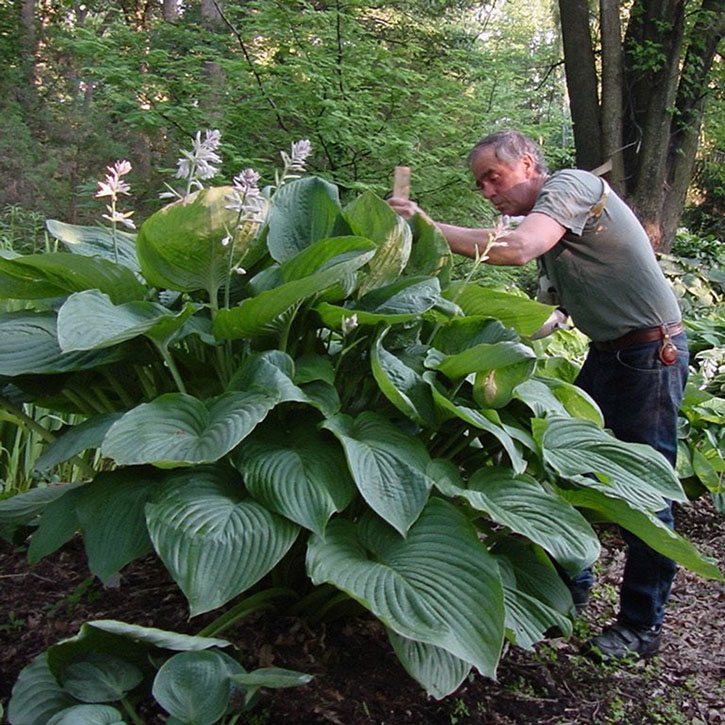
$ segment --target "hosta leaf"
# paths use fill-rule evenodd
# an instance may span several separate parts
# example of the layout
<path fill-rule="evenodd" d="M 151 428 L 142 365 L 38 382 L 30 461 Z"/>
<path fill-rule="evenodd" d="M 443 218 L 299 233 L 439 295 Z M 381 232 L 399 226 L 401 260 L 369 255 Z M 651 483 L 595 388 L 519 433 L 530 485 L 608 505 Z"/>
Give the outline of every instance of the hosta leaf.
<path fill-rule="evenodd" d="M 446 418 L 457 417 L 475 427 L 493 436 L 501 445 L 508 455 L 515 473 L 522 473 L 526 468 L 527 464 L 508 429 L 501 424 L 500 419 L 496 411 L 487 410 L 479 411 L 457 404 L 450 400 L 435 386 L 433 378 L 427 373 L 423 378 L 430 384 L 435 404 L 439 410 L 439 415 Z"/>
<path fill-rule="evenodd" d="M 45 487 L 36 487 L 22 493 L 17 494 L 0 502 L 0 525 L 24 525 L 43 512 L 50 503 L 63 496 L 71 490 L 84 484 L 78 483 L 52 485 Z"/>
<path fill-rule="evenodd" d="M 210 725 L 218 721 L 226 712 L 231 692 L 230 675 L 243 671 L 240 665 L 223 653 L 211 650 L 207 651 L 181 653 L 173 656 L 162 665 L 155 678 L 152 691 L 154 697 L 161 706 L 174 717 L 184 723 L 192 723 L 196 725 Z"/>
<path fill-rule="evenodd" d="M 332 432 L 342 444 L 347 458 L 348 465 L 358 489 L 371 508 L 403 535 L 417 518 L 426 503 L 432 483 L 425 471 L 430 459 L 424 446 L 419 440 L 409 435 L 380 415 L 370 412 L 364 412 L 354 420 L 347 415 L 338 415 L 324 422 L 323 427 Z"/>
<path fill-rule="evenodd" d="M 50 234 L 60 240 L 70 252 L 84 256 L 97 256 L 114 262 L 118 255 L 118 263 L 136 272 L 140 271 L 135 249 L 136 234 L 115 230 L 115 245 L 113 230 L 95 226 L 82 226 L 69 224 L 55 220 L 46 220 L 46 226 Z"/>
<path fill-rule="evenodd" d="M 51 312 L 39 313 L 24 311 L 0 315 L 0 337 L 4 343 L 0 346 L 0 375 L 15 376 L 26 374 L 44 374 L 68 372 L 89 369 L 120 360 L 125 356 L 126 352 L 120 348 L 98 351 L 84 351 L 64 353 L 58 345 L 56 327 L 56 314 Z"/>
<path fill-rule="evenodd" d="M 298 533 L 298 527 L 264 508 L 261 504 L 243 496 L 242 482 L 232 469 L 203 467 L 170 475 L 153 501 L 147 504 L 147 526 L 156 551 L 189 601 L 192 616 L 219 607 L 250 587 L 273 568 L 292 545 Z"/>
<path fill-rule="evenodd" d="M 8 708 L 8 722 L 14 725 L 45 725 L 52 716 L 76 703 L 73 699 L 64 692 L 48 667 L 47 654 L 43 653 L 32 660 L 30 664 L 23 668 L 13 688 Z"/>
<path fill-rule="evenodd" d="M 98 703 L 115 701 L 122 698 L 141 683 L 143 679 L 143 674 L 141 670 L 131 663 L 109 654 L 90 653 L 66 666 L 63 672 L 63 686 L 64 690 L 80 701 L 86 703 Z"/>
<path fill-rule="evenodd" d="M 434 224 L 430 223 L 419 214 L 415 214 L 408 222 L 413 234 L 413 243 L 411 253 L 405 271 L 407 276 L 423 275 L 440 277 L 442 289 L 448 285 L 453 264 L 452 255 L 450 248 L 445 238 Z"/>
<path fill-rule="evenodd" d="M 127 413 L 109 429 L 101 451 L 121 465 L 133 465 L 150 463 L 159 467 L 186 466 L 216 461 L 231 450 L 262 421 L 279 400 L 278 392 L 272 391 L 268 394 L 257 392 L 230 392 L 208 401 L 201 401 L 189 395 L 177 393 L 163 395 L 150 403 L 142 404 Z"/>
<path fill-rule="evenodd" d="M 429 386 L 417 372 L 405 364 L 402 360 L 383 348 L 383 340 L 390 328 L 385 327 L 377 336 L 371 350 L 371 365 L 373 374 L 378 385 L 390 402 L 405 415 L 417 423 L 431 427 L 435 427 L 435 415 L 431 393 Z"/>
<path fill-rule="evenodd" d="M 44 253 L 7 259 L 0 258 L 0 297 L 6 298 L 35 299 L 49 297 L 64 296 L 74 292 L 90 289 L 97 289 L 107 294 L 116 304 L 141 299 L 145 296 L 146 290 L 130 269 L 98 257 L 87 257 L 63 253 Z"/>
<path fill-rule="evenodd" d="M 551 378 L 544 378 L 538 377 L 523 382 L 516 387 L 514 397 L 526 404 L 534 413 L 538 417 L 545 417 L 549 415 L 567 415 L 592 421 L 600 427 L 604 425 L 603 417 L 599 408 L 592 398 L 583 390 L 575 385 Z"/>
<path fill-rule="evenodd" d="M 577 477 L 577 483 L 604 491 L 652 511 L 659 511 L 665 507 L 664 498 L 680 501 L 687 499 L 667 459 L 648 445 L 621 442 L 592 422 L 552 416 L 548 421 L 540 441 L 545 462 L 560 475 L 568 478 Z M 597 479 L 584 478 L 584 474 L 597 474 Z"/>
<path fill-rule="evenodd" d="M 429 468 L 429 474 L 435 475 L 436 485 L 446 496 L 464 498 L 475 510 L 483 512 L 493 521 L 507 527 L 514 533 L 524 536 L 550 553 L 566 569 L 574 575 L 598 559 L 600 549 L 597 536 L 585 518 L 568 503 L 555 495 L 544 490 L 538 482 L 528 476 L 516 475 L 509 469 L 498 467 L 478 470 L 471 478 L 468 489 L 460 486 L 456 476 L 448 475 L 450 468 L 439 465 Z"/>
<path fill-rule="evenodd" d="M 115 707 L 104 705 L 76 705 L 59 712 L 47 721 L 47 725 L 125 725 L 125 722 L 120 712 Z"/>
<path fill-rule="evenodd" d="M 84 450 L 97 448 L 101 446 L 103 439 L 111 425 L 122 416 L 122 412 L 101 414 L 97 415 L 71 427 L 64 431 L 57 439 L 47 446 L 42 455 L 36 460 L 35 469 L 41 471 L 46 471 L 54 466 L 71 458 Z"/>
<path fill-rule="evenodd" d="M 33 566 L 44 557 L 52 553 L 69 541 L 79 529 L 79 524 L 76 512 L 77 503 L 84 492 L 85 485 L 67 489 L 64 495 L 49 502 L 42 512 L 40 522 L 33 534 L 28 549 L 28 563 Z"/>
<path fill-rule="evenodd" d="M 343 590 L 373 612 L 386 626 L 402 636 L 440 647 L 475 666 L 483 675 L 494 677 L 502 646 L 504 619 L 503 593 L 497 567 L 465 516 L 449 503 L 433 497 L 404 539 L 371 513 L 357 526 L 345 519 L 334 519 L 328 526 L 325 541 L 313 536 L 308 547 L 307 567 L 314 584 L 328 582 Z"/>
<path fill-rule="evenodd" d="M 272 322 L 291 307 L 321 292 L 342 279 L 348 274 L 364 265 L 373 254 L 375 247 L 370 241 L 355 237 L 345 237 L 332 240 L 323 240 L 323 251 L 327 254 L 330 246 L 326 242 L 334 242 L 337 255 L 331 258 L 320 256 L 321 264 L 314 272 L 307 276 L 284 283 L 277 287 L 264 291 L 253 297 L 245 299 L 238 307 L 220 310 L 215 320 L 214 327 L 215 335 L 221 339 L 235 339 L 261 333 Z M 321 250 L 316 246 L 304 254 L 314 253 Z"/>
<path fill-rule="evenodd" d="M 492 370 L 536 359 L 536 355 L 532 349 L 520 342 L 506 341 L 492 344 L 480 344 L 453 355 L 442 355 L 435 350 L 431 350 L 426 363 L 428 367 L 438 370 L 451 379 L 461 378 L 471 373 L 487 373 Z"/>
<path fill-rule="evenodd" d="M 504 326 L 500 321 L 484 317 L 468 316 L 460 319 L 456 318 L 452 319 L 440 328 L 433 339 L 433 347 L 447 355 L 452 355 L 484 344 L 491 345 L 502 342 L 519 342 L 519 337 L 515 330 Z"/>
<path fill-rule="evenodd" d="M 102 472 L 89 484 L 85 486 L 76 506 L 76 514 L 84 534 L 84 542 L 90 570 L 105 584 L 128 563 L 152 551 L 151 543 L 146 529 L 144 509 L 145 504 L 159 484 L 147 472 L 130 469 Z"/>
<path fill-rule="evenodd" d="M 152 286 L 182 291 L 206 290 L 215 303 L 217 291 L 228 278 L 231 266 L 239 263 L 245 253 L 253 244 L 258 225 L 245 226 L 237 230 L 238 212 L 226 208 L 229 203 L 227 197 L 232 191 L 232 187 L 215 187 L 201 190 L 156 212 L 143 223 L 137 237 L 136 248 L 143 275 Z M 233 240 L 227 247 L 221 243 L 226 236 L 232 236 Z"/>
<path fill-rule="evenodd" d="M 175 313 L 156 303 L 143 301 L 137 301 L 115 306 L 107 296 L 95 289 L 71 295 L 58 312 L 58 342 L 63 351 L 86 350 L 109 347 L 144 334 L 161 343 L 167 342 L 196 310 L 194 305 L 188 304 L 180 311 Z"/>
<path fill-rule="evenodd" d="M 605 515 L 607 519 L 618 524 L 636 535 L 654 550 L 674 560 L 694 572 L 711 579 L 725 580 L 716 563 L 700 554 L 692 544 L 667 526 L 651 513 L 634 509 L 625 501 L 614 499 L 594 490 L 580 490 L 578 491 L 565 491 L 561 494 L 574 506 L 591 509 Z"/>
<path fill-rule="evenodd" d="M 517 386 L 529 379 L 536 365 L 535 359 L 530 359 L 518 363 L 477 373 L 473 383 L 473 396 L 476 403 L 481 407 L 499 409 L 505 407 L 512 399 Z"/>
<path fill-rule="evenodd" d="M 345 208 L 345 218 L 355 234 L 372 240 L 379 246 L 375 256 L 370 262 L 360 289 L 361 294 L 393 282 L 399 277 L 406 265 L 410 256 L 412 245 L 412 234 L 409 226 L 386 202 L 368 191 L 359 196 Z"/>
<path fill-rule="evenodd" d="M 283 185 L 274 195 L 268 219 L 267 245 L 272 258 L 280 262 L 289 259 L 318 240 L 334 236 L 341 223 L 342 219 L 337 187 L 322 179 L 315 177 L 305 177 Z"/>
<path fill-rule="evenodd" d="M 261 668 L 249 672 L 232 675 L 230 679 L 234 683 L 242 685 L 248 688 L 256 688 L 263 687 L 277 689 L 300 686 L 307 684 L 313 679 L 312 675 L 288 669 L 271 667 Z"/>
<path fill-rule="evenodd" d="M 424 687 L 428 695 L 437 699 L 441 699 L 456 691 L 471 670 L 471 665 L 442 648 L 403 637 L 388 628 L 388 635 L 396 655 L 407 672 Z"/>
<path fill-rule="evenodd" d="M 462 307 L 467 316 L 474 315 L 495 318 L 501 321 L 505 326 L 514 328 L 521 336 L 530 336 L 540 328 L 550 315 L 552 310 L 551 306 L 542 304 L 529 298 L 510 294 L 472 284 L 459 283 L 452 285 L 448 295 Z"/>
<path fill-rule="evenodd" d="M 262 431 L 256 431 L 243 442 L 235 457 L 235 465 L 243 475 L 246 487 L 251 495 L 270 510 L 280 514 L 320 535 L 324 535 L 324 529 L 331 515 L 346 508 L 354 496 L 355 488 L 341 448 L 333 439 L 318 432 L 310 421 L 302 421 L 280 435 L 279 427 L 270 427 Z"/>

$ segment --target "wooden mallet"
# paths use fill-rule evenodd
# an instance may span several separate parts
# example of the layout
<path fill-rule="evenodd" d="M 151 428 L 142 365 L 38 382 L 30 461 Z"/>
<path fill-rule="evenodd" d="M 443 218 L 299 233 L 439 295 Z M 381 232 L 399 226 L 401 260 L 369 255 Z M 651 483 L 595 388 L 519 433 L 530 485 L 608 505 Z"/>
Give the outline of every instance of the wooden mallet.
<path fill-rule="evenodd" d="M 410 180 L 411 172 L 410 167 L 404 166 L 396 166 L 394 172 L 393 195 L 395 198 L 409 199 L 410 189 Z"/>

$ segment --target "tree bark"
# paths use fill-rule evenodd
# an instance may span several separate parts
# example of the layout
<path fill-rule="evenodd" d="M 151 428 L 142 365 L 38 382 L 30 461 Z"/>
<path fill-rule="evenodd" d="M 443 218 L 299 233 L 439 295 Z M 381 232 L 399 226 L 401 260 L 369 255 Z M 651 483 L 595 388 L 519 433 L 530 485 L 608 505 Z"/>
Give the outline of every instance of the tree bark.
<path fill-rule="evenodd" d="M 573 127 L 577 165 L 582 168 L 590 169 L 600 165 L 602 160 L 601 149 L 601 135 L 597 77 L 589 23 L 589 12 L 587 0 L 559 0 L 559 5 L 567 84 Z"/>
<path fill-rule="evenodd" d="M 602 156 L 604 161 L 611 160 L 612 166 L 607 178 L 613 189 L 622 197 L 626 192 L 626 183 L 623 150 L 623 135 L 622 118 L 623 96 L 622 92 L 623 80 L 623 65 L 620 15 L 620 3 L 616 0 L 600 0 L 600 19 L 602 54 L 601 58 L 602 98 L 601 124 L 602 128 Z"/>
<path fill-rule="evenodd" d="M 178 20 L 180 16 L 179 0 L 163 0 L 163 4 L 162 17 L 165 22 L 174 22 Z"/>

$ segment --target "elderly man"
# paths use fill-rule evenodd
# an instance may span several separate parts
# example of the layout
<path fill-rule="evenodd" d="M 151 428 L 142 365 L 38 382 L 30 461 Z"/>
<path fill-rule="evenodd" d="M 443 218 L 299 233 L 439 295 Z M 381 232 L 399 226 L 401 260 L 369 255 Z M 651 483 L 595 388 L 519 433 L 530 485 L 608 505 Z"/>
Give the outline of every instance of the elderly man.
<path fill-rule="evenodd" d="M 537 144 L 516 131 L 500 131 L 481 139 L 470 152 L 469 163 L 478 188 L 501 214 L 524 217 L 518 226 L 497 239 L 504 244 L 489 246 L 492 230 L 436 223 L 454 253 L 474 257 L 488 248 L 486 262 L 495 265 L 522 265 L 537 258 L 559 304 L 592 342 L 576 383 L 593 397 L 602 410 L 606 426 L 621 440 L 649 444 L 675 465 L 677 446 L 677 415 L 688 372 L 687 342 L 676 297 L 661 272 L 646 233 L 630 209 L 601 178 L 582 170 L 564 170 L 550 175 Z M 654 551 L 627 531 L 622 532 L 629 548 L 622 582 L 618 620 L 584 646 L 588 653 L 618 658 L 633 654 L 648 658 L 659 651 L 665 607 L 676 571 L 676 563 Z M 592 580 L 591 570 L 567 580 L 578 611 L 586 605 Z M 423 212 L 414 202 L 394 197 L 388 202 L 404 219 Z M 671 505 L 657 514 L 668 526 L 674 525 Z"/>

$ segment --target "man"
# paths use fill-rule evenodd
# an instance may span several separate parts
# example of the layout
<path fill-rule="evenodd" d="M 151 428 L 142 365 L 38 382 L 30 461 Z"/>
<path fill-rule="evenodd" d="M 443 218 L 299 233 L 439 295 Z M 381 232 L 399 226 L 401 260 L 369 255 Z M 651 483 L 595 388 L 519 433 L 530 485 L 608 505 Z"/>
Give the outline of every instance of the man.
<path fill-rule="evenodd" d="M 661 272 L 646 233 L 630 209 L 599 177 L 581 170 L 566 170 L 549 175 L 539 148 L 530 139 L 515 131 L 502 131 L 487 136 L 474 146 L 468 160 L 478 188 L 502 215 L 525 216 L 519 225 L 489 245 L 493 230 L 436 223 L 454 253 L 474 257 L 488 248 L 486 263 L 498 265 L 522 265 L 536 258 L 573 323 L 593 340 L 576 383 L 599 403 L 607 427 L 621 440 L 648 444 L 663 454 L 674 467 L 677 450 L 677 415 L 687 377 L 688 351 L 677 300 Z M 592 654 L 620 658 L 633 653 L 648 658 L 659 650 L 664 611 L 676 571 L 676 563 L 652 550 L 637 538 L 623 530 L 629 548 L 622 582 L 618 620 L 584 646 Z M 584 608 L 593 579 L 590 570 L 568 581 L 577 609 Z M 412 201 L 394 197 L 388 202 L 404 219 L 423 211 Z M 657 515 L 668 526 L 674 526 L 671 504 Z"/>

